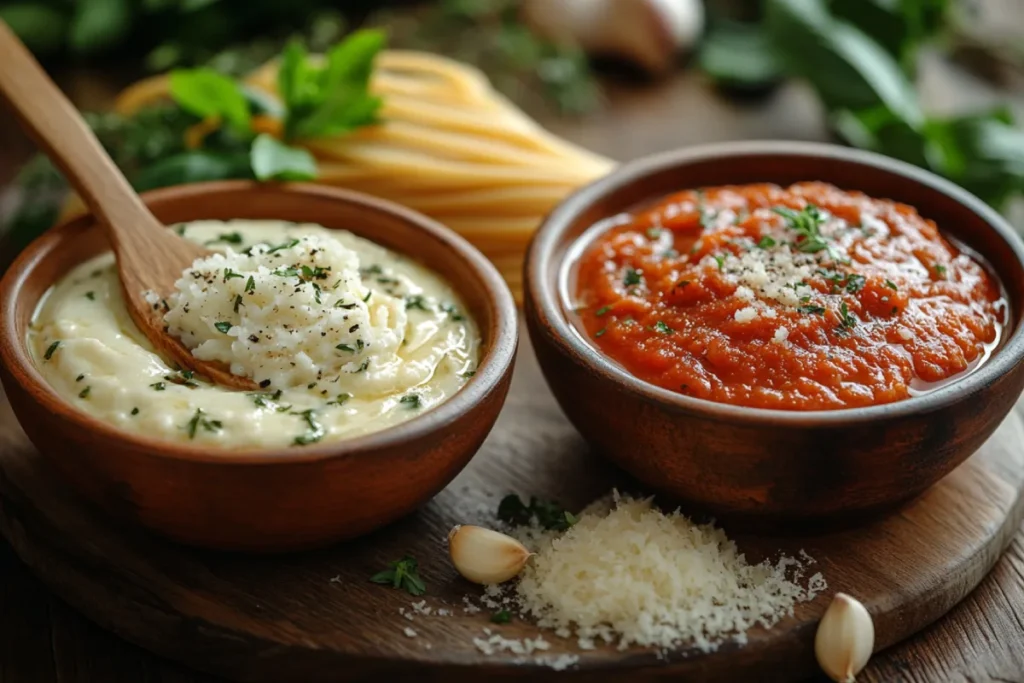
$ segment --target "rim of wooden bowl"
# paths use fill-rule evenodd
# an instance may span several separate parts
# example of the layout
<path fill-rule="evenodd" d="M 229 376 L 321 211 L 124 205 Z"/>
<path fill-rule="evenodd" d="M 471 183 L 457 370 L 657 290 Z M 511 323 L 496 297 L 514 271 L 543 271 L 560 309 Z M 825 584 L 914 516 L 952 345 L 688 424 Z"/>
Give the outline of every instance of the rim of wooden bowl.
<path fill-rule="evenodd" d="M 565 236 L 586 216 L 589 222 L 583 231 L 609 214 L 589 216 L 604 200 L 663 173 L 712 160 L 730 159 L 741 165 L 744 159 L 775 157 L 781 159 L 834 160 L 859 165 L 867 172 L 879 172 L 897 175 L 910 182 L 943 195 L 971 211 L 985 222 L 1024 268 L 1024 242 L 1001 215 L 968 191 L 924 169 L 875 153 L 822 143 L 765 140 L 707 144 L 655 154 L 627 163 L 570 195 L 549 214 L 531 240 L 524 266 L 524 293 L 528 308 L 540 324 L 541 335 L 595 374 L 644 400 L 708 419 L 751 425 L 773 425 L 809 428 L 831 428 L 839 424 L 862 423 L 940 410 L 992 384 L 1024 359 L 1024 320 L 1019 316 L 1011 316 L 1012 332 L 979 369 L 929 393 L 886 404 L 830 410 L 805 411 L 758 408 L 721 403 L 676 393 L 649 383 L 633 375 L 589 342 L 570 319 L 562 301 L 559 283 L 571 242 Z M 1002 283 L 1008 279 L 991 263 Z M 653 200 L 666 193 L 652 192 L 647 198 Z M 858 190 L 855 185 L 843 189 Z M 772 182 L 770 177 L 759 182 Z"/>
<path fill-rule="evenodd" d="M 298 194 L 347 204 L 363 211 L 387 214 L 409 225 L 449 250 L 466 270 L 471 271 L 482 288 L 490 320 L 486 333 L 491 342 L 469 382 L 447 400 L 403 423 L 357 437 L 301 447 L 221 448 L 162 440 L 122 431 L 74 407 L 51 387 L 33 363 L 25 339 L 17 338 L 14 312 L 24 284 L 36 267 L 66 239 L 67 233 L 76 231 L 95 221 L 90 213 L 56 225 L 32 242 L 19 254 L 0 282 L 0 360 L 7 366 L 15 380 L 48 410 L 80 428 L 145 450 L 155 456 L 187 461 L 248 464 L 304 463 L 355 456 L 371 451 L 413 443 L 474 409 L 502 380 L 512 367 L 518 340 L 517 308 L 510 290 L 493 264 L 465 239 L 433 219 L 392 202 L 351 190 L 308 183 L 261 185 L 252 181 L 228 180 L 175 186 L 142 193 L 143 200 L 156 203 L 187 202 L 199 195 L 229 194 L 254 189 Z M 415 255 L 395 248 L 396 252 L 417 261 Z M 268 215 L 259 220 L 285 220 Z M 204 220 L 199 214 L 190 220 Z"/>

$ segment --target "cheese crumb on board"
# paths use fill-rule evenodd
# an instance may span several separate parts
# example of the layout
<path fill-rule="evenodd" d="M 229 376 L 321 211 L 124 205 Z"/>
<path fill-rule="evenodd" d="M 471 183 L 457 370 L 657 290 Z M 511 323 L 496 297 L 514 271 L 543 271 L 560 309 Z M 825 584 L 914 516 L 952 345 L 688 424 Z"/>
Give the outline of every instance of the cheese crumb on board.
<path fill-rule="evenodd" d="M 580 649 L 592 649 L 599 638 L 622 649 L 635 645 L 665 649 L 689 644 L 708 652 L 727 640 L 745 643 L 745 632 L 755 625 L 770 627 L 792 612 L 795 604 L 809 600 L 826 587 L 824 579 L 819 573 L 802 582 L 805 565 L 812 561 L 807 555 L 751 565 L 724 532 L 712 525 L 697 525 L 677 511 L 668 515 L 653 507 L 651 499 L 635 499 L 614 494 L 584 509 L 575 525 L 563 533 L 529 531 L 518 535 L 535 554 L 513 589 L 520 613 L 541 627 L 576 636 Z M 473 640 L 481 652 L 500 647 L 503 639 Z M 500 601 L 501 587 L 489 588 L 484 603 Z"/>

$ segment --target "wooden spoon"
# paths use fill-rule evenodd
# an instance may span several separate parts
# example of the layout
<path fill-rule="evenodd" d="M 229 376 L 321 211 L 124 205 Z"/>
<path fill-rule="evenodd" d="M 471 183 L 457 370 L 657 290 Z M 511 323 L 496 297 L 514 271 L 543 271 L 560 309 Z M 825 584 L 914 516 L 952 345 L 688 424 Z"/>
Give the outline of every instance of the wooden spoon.
<path fill-rule="evenodd" d="M 134 322 L 156 349 L 182 366 L 225 386 L 241 389 L 253 389 L 257 386 L 249 379 L 232 374 L 224 363 L 200 361 L 177 339 L 167 334 L 163 306 L 147 303 L 144 292 L 153 291 L 163 298 L 173 291 L 174 283 L 195 260 L 213 253 L 178 236 L 154 217 L 107 154 L 82 117 L 4 22 L 0 20 L 0 89 L 28 132 L 57 166 L 61 169 L 103 227 L 115 253 L 126 306 Z"/>

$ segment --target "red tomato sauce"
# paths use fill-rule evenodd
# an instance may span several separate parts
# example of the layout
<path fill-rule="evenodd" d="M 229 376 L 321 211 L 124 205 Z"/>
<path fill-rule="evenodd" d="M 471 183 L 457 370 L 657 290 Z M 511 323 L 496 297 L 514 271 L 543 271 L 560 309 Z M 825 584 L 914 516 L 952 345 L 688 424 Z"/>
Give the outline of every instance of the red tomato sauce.
<path fill-rule="evenodd" d="M 934 222 L 921 217 L 913 207 L 809 181 L 784 188 L 766 183 L 681 192 L 616 220 L 587 246 L 577 266 L 575 294 L 582 325 L 596 346 L 636 376 L 661 387 L 693 397 L 751 407 L 791 410 L 823 410 L 876 405 L 902 400 L 977 368 L 999 339 L 1006 309 L 999 284 L 979 262 L 943 238 Z"/>

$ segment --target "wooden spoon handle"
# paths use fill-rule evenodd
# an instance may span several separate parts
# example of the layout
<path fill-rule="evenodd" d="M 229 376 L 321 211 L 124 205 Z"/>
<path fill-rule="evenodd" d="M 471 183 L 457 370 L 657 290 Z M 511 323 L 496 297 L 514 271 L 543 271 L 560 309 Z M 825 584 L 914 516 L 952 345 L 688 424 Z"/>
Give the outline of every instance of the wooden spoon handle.
<path fill-rule="evenodd" d="M 109 157 L 98 140 L 76 109 L 57 87 L 26 48 L 6 24 L 0 19 L 0 89 L 25 128 L 60 168 L 94 214 L 102 220 L 113 233 L 111 237 L 115 245 L 123 241 L 118 233 L 155 222 L 124 176 Z"/>

